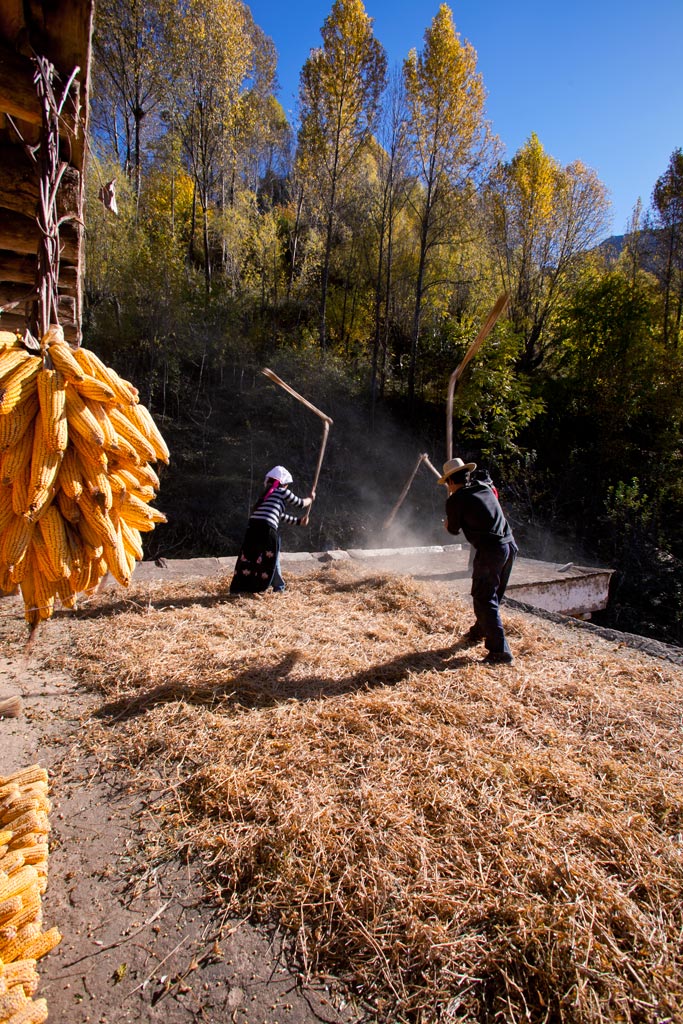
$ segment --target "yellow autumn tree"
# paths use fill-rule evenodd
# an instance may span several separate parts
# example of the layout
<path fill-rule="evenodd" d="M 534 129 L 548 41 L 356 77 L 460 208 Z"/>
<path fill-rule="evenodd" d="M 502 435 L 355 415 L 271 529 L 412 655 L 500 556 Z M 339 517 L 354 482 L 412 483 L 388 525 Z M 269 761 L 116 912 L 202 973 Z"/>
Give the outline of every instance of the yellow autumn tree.
<path fill-rule="evenodd" d="M 485 93 L 481 75 L 476 71 L 477 55 L 473 47 L 459 38 L 449 7 L 443 3 L 425 34 L 423 51 L 412 50 L 404 64 L 405 91 L 408 110 L 408 139 L 416 185 L 411 200 L 417 224 L 419 242 L 415 283 L 408 385 L 409 401 L 413 400 L 423 305 L 429 290 L 439 276 L 439 265 L 443 255 L 457 243 L 459 229 L 475 183 L 485 172 L 491 139 L 485 116 Z"/>
<path fill-rule="evenodd" d="M 320 344 L 323 351 L 326 346 L 326 317 L 333 235 L 340 193 L 355 166 L 359 151 L 371 134 L 378 110 L 386 73 L 386 60 L 383 48 L 373 35 L 372 20 L 367 14 L 361 0 L 336 0 L 321 30 L 323 46 L 312 50 L 301 72 L 300 85 L 301 124 L 298 143 L 299 174 L 307 180 L 309 191 L 316 195 L 322 209 L 325 238 L 321 281 L 320 318 Z"/>
<path fill-rule="evenodd" d="M 193 180 L 202 215 L 203 256 L 207 291 L 211 283 L 211 250 L 209 232 L 210 210 L 220 181 L 233 133 L 233 122 L 239 110 L 240 100 L 254 67 L 254 38 L 250 28 L 253 23 L 243 4 L 236 0 L 169 0 L 165 26 L 168 42 L 168 54 L 165 72 L 170 117 L 173 128 L 181 140 L 184 154 Z"/>
<path fill-rule="evenodd" d="M 491 178 L 488 207 L 491 215 L 491 241 L 503 287 L 511 295 L 510 315 L 517 330 L 524 339 L 522 365 L 524 369 L 534 369 L 543 359 L 547 329 L 571 269 L 589 248 L 596 244 L 606 229 L 609 204 L 606 190 L 594 171 L 578 160 L 564 167 L 546 152 L 534 133 L 509 163 L 500 163 Z"/>

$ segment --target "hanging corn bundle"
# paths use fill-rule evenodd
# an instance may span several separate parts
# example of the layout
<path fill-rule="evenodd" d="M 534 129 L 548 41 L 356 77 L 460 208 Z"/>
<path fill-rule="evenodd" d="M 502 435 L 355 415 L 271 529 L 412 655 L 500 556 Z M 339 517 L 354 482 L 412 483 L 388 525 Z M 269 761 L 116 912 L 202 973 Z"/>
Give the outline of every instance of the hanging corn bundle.
<path fill-rule="evenodd" d="M 21 588 L 26 618 L 32 628 L 52 615 L 56 600 L 69 609 L 75 607 L 77 593 L 93 590 L 108 571 L 124 587 L 129 584 L 136 561 L 143 557 L 141 534 L 167 518 L 149 505 L 160 484 L 151 462 L 168 461 L 168 449 L 148 410 L 139 403 L 137 389 L 86 348 L 69 346 L 58 323 L 59 301 L 60 223 L 55 202 L 66 166 L 60 155 L 60 122 L 79 69 L 75 69 L 58 99 L 55 69 L 45 58 L 36 56 L 34 81 L 41 102 L 43 127 L 40 145 L 39 234 L 33 307 L 26 300 L 27 326 L 22 336 L 0 330 L 0 589 L 10 593 Z"/>
<path fill-rule="evenodd" d="M 66 608 L 75 608 L 77 593 L 94 589 L 108 570 L 121 585 L 128 586 L 136 561 L 143 557 L 141 534 L 167 518 L 151 506 L 160 482 L 151 462 L 168 461 L 169 451 L 148 410 L 139 403 L 137 390 L 86 348 L 73 349 L 64 341 L 62 329 L 52 326 L 42 338 L 39 355 L 26 350 L 15 335 L 0 331 L 0 588 L 11 593 L 21 588 L 27 620 L 32 627 L 52 615 L 56 599 Z"/>

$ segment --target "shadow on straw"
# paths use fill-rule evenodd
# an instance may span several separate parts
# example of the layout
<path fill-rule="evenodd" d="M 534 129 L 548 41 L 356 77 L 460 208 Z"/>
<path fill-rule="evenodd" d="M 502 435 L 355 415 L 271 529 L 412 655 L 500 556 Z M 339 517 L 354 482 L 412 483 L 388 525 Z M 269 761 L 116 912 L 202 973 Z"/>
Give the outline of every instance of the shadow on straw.
<path fill-rule="evenodd" d="M 160 684 L 132 698 L 124 698 L 104 704 L 96 713 L 97 718 L 118 721 L 134 718 L 161 704 L 182 701 L 190 704 L 210 707 L 212 711 L 227 715 L 271 707 L 287 702 L 300 702 L 335 697 L 348 693 L 385 686 L 395 686 L 414 674 L 438 671 L 450 671 L 469 665 L 471 659 L 457 655 L 460 646 L 457 642 L 452 645 L 424 652 L 412 652 L 339 679 L 326 679 L 316 675 L 290 678 L 290 673 L 300 658 L 299 652 L 291 652 L 275 664 L 263 664 L 252 667 L 237 675 L 213 684 L 196 684 L 174 681 Z"/>

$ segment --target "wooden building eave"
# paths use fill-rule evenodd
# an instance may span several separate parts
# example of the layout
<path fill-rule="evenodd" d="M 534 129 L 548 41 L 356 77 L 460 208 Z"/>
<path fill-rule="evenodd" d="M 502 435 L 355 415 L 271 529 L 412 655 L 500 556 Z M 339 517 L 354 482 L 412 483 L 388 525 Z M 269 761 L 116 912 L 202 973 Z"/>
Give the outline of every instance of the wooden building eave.
<path fill-rule="evenodd" d="M 0 17 L 0 328 L 23 330 L 35 320 L 35 306 L 31 294 L 35 286 L 40 228 L 37 220 L 41 163 L 32 156 L 42 137 L 42 108 L 34 82 L 35 56 L 46 58 L 54 67 L 58 77 L 57 90 L 63 89 L 77 67 L 76 84 L 66 103 L 59 129 L 59 158 L 67 165 L 57 197 L 58 216 L 70 218 L 60 230 L 59 316 L 66 335 L 72 342 L 80 342 L 83 268 L 83 208 L 92 27 L 95 0 L 1 0 Z"/>

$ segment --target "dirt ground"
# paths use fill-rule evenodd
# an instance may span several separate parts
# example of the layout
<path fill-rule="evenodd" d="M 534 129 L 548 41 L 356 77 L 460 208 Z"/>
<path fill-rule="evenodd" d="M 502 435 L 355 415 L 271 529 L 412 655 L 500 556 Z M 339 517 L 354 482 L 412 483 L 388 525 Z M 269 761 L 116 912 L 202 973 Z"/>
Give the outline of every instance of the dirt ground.
<path fill-rule="evenodd" d="M 0 603 L 0 697 L 20 694 L 24 706 L 19 718 L 0 719 L 0 776 L 38 762 L 49 769 L 52 801 L 48 892 L 43 896 L 44 928 L 57 926 L 64 937 L 58 947 L 37 965 L 42 980 L 37 995 L 47 998 L 50 1020 L 64 1024 L 125 1024 L 129 1022 L 272 1024 L 338 1024 L 366 1019 L 361 1009 L 349 1004 L 335 979 L 304 980 L 289 963 L 281 936 L 231 917 L 201 901 L 198 881 L 182 866 L 148 869 L 139 861 L 141 831 L 154 827 L 154 804 L 127 792 L 125 781 L 115 772 L 103 779 L 96 763 L 79 745 L 79 737 L 97 701 L 67 676 L 43 670 L 29 646 L 18 650 L 7 643 L 8 629 L 14 634 L 23 611 L 17 598 L 1 598 Z M 58 617 L 47 625 L 53 645 L 65 640 Z"/>

